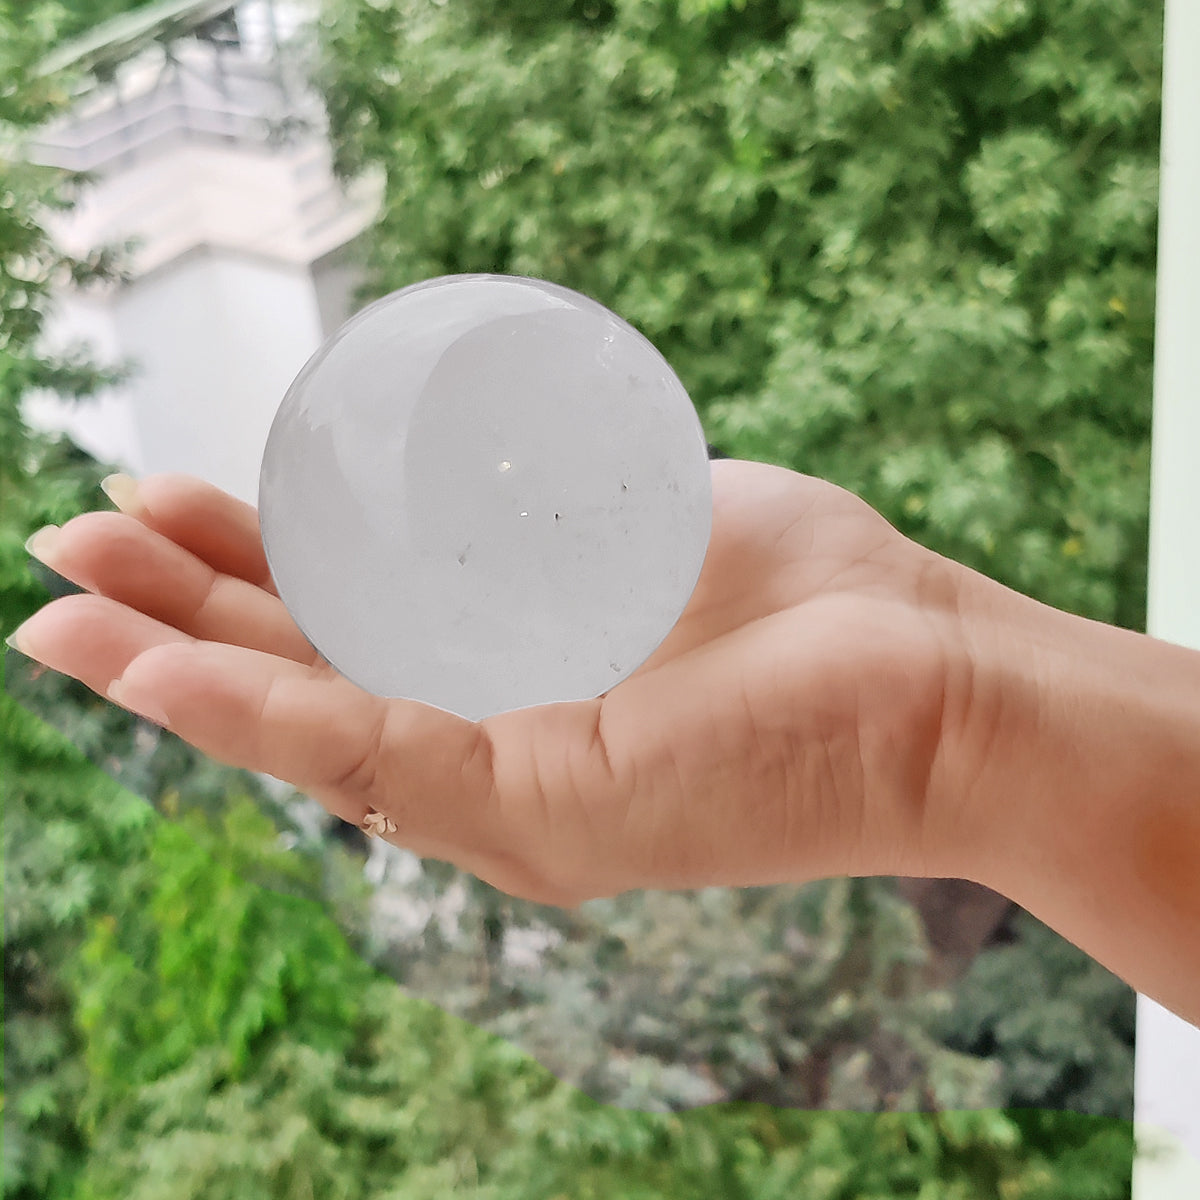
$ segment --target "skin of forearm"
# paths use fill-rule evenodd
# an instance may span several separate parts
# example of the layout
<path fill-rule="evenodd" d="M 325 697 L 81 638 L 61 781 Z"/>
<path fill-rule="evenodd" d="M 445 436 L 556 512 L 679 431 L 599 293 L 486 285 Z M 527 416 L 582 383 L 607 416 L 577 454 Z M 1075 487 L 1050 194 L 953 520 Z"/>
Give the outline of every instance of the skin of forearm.
<path fill-rule="evenodd" d="M 977 880 L 1007 895 L 1137 989 L 1193 1023 L 1200 1024 L 1200 652 L 1054 610 L 969 572 L 963 582 L 960 609 L 969 680 L 947 704 L 948 770 L 944 773 L 940 815 L 945 832 L 944 852 L 961 866 L 945 872 Z"/>

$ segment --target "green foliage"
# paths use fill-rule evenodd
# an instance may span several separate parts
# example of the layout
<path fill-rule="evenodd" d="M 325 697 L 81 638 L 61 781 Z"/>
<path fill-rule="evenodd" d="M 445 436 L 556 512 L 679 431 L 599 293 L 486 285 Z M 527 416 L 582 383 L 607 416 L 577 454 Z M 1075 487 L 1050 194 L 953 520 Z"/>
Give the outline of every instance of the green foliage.
<path fill-rule="evenodd" d="M 311 900 L 281 896 L 240 879 L 239 866 L 248 861 L 299 881 L 312 872 L 309 863 L 278 848 L 278 830 L 247 800 L 229 807 L 219 830 L 210 830 L 198 812 L 179 823 L 160 822 L 139 870 L 124 871 L 120 911 L 94 917 L 78 961 L 76 1018 L 85 1036 L 85 1052 L 93 1089 L 109 1105 L 124 1091 L 184 1065 L 202 1046 L 220 1045 L 232 1079 L 241 1077 L 259 1038 L 280 1027 L 315 1048 L 337 1047 L 354 1015 L 352 998 L 366 969 Z"/>
<path fill-rule="evenodd" d="M 120 891 L 122 872 L 145 838 L 150 810 L 100 774 L 61 738 L 6 697 L 0 697 L 0 779 L 4 802 L 4 977 L 5 1033 L 4 1186 L 5 1197 L 59 1196 L 81 1161 L 85 1144 L 76 1113 L 77 1096 L 85 1085 L 87 1070 L 73 1023 L 73 1000 L 58 971 L 79 945 L 90 913 Z"/>
<path fill-rule="evenodd" d="M 224 800 L 238 774 L 221 770 L 216 786 L 209 776 L 214 768 L 174 739 L 161 739 L 81 685 L 37 668 L 12 652 L 5 654 L 5 696 L 0 713 L 0 780 L 4 788 L 5 1000 L 4 1195 L 21 1198 L 65 1195 L 87 1145 L 77 1105 L 91 1072 L 77 1029 L 77 1001 L 65 983 L 64 966 L 81 951 L 87 917 L 125 889 L 152 813 L 9 697 L 51 718 L 92 759 L 158 798 L 170 786 L 187 799 Z M 20 142 L 30 127 L 59 111 L 69 98 L 64 81 L 38 76 L 34 67 L 64 29 L 65 11 L 53 5 L 16 6 L 0 5 L 0 547 L 0 632 L 6 635 L 50 597 L 74 589 L 48 571 L 31 571 L 22 544 L 31 531 L 95 506 L 104 467 L 66 441 L 35 432 L 22 420 L 21 402 L 32 389 L 50 389 L 65 397 L 83 397 L 115 376 L 91 365 L 82 349 L 56 355 L 43 351 L 40 340 L 54 287 L 68 277 L 79 283 L 118 276 L 120 266 L 112 253 L 100 252 L 82 261 L 58 253 L 44 229 L 44 212 L 68 205 L 79 181 L 20 162 Z"/>
<path fill-rule="evenodd" d="M 80 401 L 121 376 L 120 371 L 95 367 L 83 345 L 58 353 L 47 352 L 41 341 L 55 288 L 69 280 L 83 287 L 121 279 L 121 253 L 109 246 L 81 260 L 58 252 L 46 230 L 45 213 L 70 207 L 83 181 L 54 170 L 31 166 L 20 159 L 22 141 L 36 125 L 63 110 L 71 96 L 66 80 L 37 74 L 36 66 L 72 21 L 84 20 L 86 6 L 67 11 L 56 4 L 0 5 L 0 633 L 7 635 L 51 597 L 78 589 L 38 565 L 32 568 L 23 543 L 32 532 L 46 524 L 59 524 L 102 501 L 98 483 L 109 470 L 63 438 L 50 437 L 30 427 L 22 417 L 22 403 L 29 393 L 42 390 Z M 132 789 L 158 802 L 171 790 L 188 803 L 219 809 L 230 786 L 262 798 L 262 785 L 251 775 L 217 768 L 171 737 L 159 737 L 76 682 L 34 670 L 16 655 L 8 656 L 5 688 L 23 704 L 69 733 L 73 742 Z"/>
<path fill-rule="evenodd" d="M 944 1049 L 928 1035 L 928 1026 L 952 1004 L 949 995 L 927 986 L 925 939 L 915 912 L 886 885 L 867 880 L 837 880 L 800 889 L 710 890 L 698 893 L 633 894 L 585 905 L 534 969 L 499 958 L 482 997 L 472 1004 L 446 992 L 448 955 L 414 965 L 407 982 L 428 996 L 437 991 L 453 1010 L 510 1039 L 592 1096 L 637 1109 L 685 1108 L 728 1098 L 790 1107 L 868 1110 L 987 1107 L 999 1103 L 1003 1091 L 997 1062 Z M 502 919 L 509 939 L 534 914 L 512 907 Z"/>
<path fill-rule="evenodd" d="M 63 10 L 63 22 L 60 33 L 61 38 L 76 37 L 115 17 L 121 16 L 128 12 L 153 4 L 157 0 L 70 0 Z"/>
<path fill-rule="evenodd" d="M 71 1019 L 71 999 L 55 969 L 77 942 L 90 906 L 114 888 L 128 844 L 138 836 L 145 805 L 130 805 L 106 779 L 97 783 L 94 770 L 5 696 L 0 703 L 0 779 L 4 802 L 5 1057 L 4 1196 L 53 1197 L 64 1194 L 86 1151 L 75 1113 L 75 1098 L 87 1076 Z M 87 266 L 58 254 L 41 225 L 43 209 L 66 204 L 69 185 L 55 174 L 30 168 L 17 159 L 21 134 L 66 101 L 58 81 L 38 78 L 33 68 L 54 37 L 58 15 L 45 6 L 15 8 L 0 6 L 0 629 L 7 634 L 46 599 L 46 590 L 28 571 L 22 542 L 34 528 L 78 513 L 97 465 L 65 443 L 36 436 L 21 420 L 20 404 L 27 390 L 47 386 L 71 397 L 85 394 L 104 380 L 79 354 L 48 356 L 37 344 L 55 278 L 86 274 Z M 17 655 L 7 656 L 6 691 Z"/>
<path fill-rule="evenodd" d="M 9 1056 L 5 1191 L 11 1197 L 69 1195 L 77 1200 L 178 1196 L 187 1200 L 286 1200 L 317 1195 L 372 1200 L 438 1200 L 447 1195 L 493 1200 L 713 1195 L 760 1200 L 799 1194 L 834 1198 L 1017 1195 L 1120 1198 L 1131 1150 L 1129 1123 L 993 1111 L 883 1116 L 792 1112 L 745 1104 L 674 1114 L 632 1113 L 588 1100 L 500 1037 L 489 1036 L 371 975 L 315 904 L 238 881 L 240 861 L 265 861 L 300 888 L 317 886 L 250 805 L 235 806 L 220 829 L 194 815 L 183 825 L 170 823 L 102 776 L 46 728 L 5 700 L 4 777 L 19 782 L 6 801 L 7 972 L 31 952 L 57 970 L 52 1005 L 36 1028 L 27 1014 Z"/>
<path fill-rule="evenodd" d="M 5 790 L 5 1198 L 328 1198 L 532 1200 L 681 1198 L 1124 1198 L 1133 1146 L 1129 1121 L 995 1107 L 1055 1103 L 1127 1118 L 1133 998 L 1103 970 L 1030 921 L 1013 944 L 982 956 L 957 998 L 922 986 L 925 940 L 911 910 L 881 881 L 838 881 L 806 889 L 625 897 L 568 914 L 535 909 L 470 883 L 458 927 L 379 947 L 422 1004 L 369 972 L 317 906 L 335 896 L 340 922 L 370 940 L 351 857 L 282 850 L 280 811 L 253 777 L 219 768 L 71 684 L 7 656 L 7 690 L 69 734 L 74 748 L 6 697 L 0 706 L 0 778 Z M 1129 0 L 806 0 L 565 0 L 542 3 L 329 0 L 324 71 L 342 169 L 382 166 L 389 186 L 371 251 L 376 291 L 451 270 L 512 270 L 556 279 L 594 295 L 637 322 L 677 366 L 723 449 L 807 469 L 856 488 L 911 534 L 1052 602 L 1136 625 L 1141 610 L 1156 145 L 1157 13 Z M 42 206 L 67 203 L 78 182 L 21 166 L 12 155 L 0 163 L 0 618 L 6 633 L 64 583 L 28 566 L 20 545 L 31 530 L 94 506 L 100 464 L 24 426 L 19 401 L 33 387 L 82 397 L 105 380 L 82 356 L 48 357 L 36 345 L 55 279 L 118 272 L 111 255 L 78 263 L 57 254 L 39 220 Z M 0 5 L 0 113 L 7 142 L 60 109 L 68 90 L 32 67 L 56 39 L 125 4 Z M 504 949 L 526 930 L 555 938 L 538 968 L 517 969 Z M 730 1095 L 744 1102 L 686 1112 L 635 1112 L 595 1102 L 569 1082 L 613 1103 L 664 1110 Z M 950 1112 L 869 1114 L 789 1111 L 814 1106 L 950 1108 Z M 463 882 L 431 865 L 409 891 L 445 895 Z M 99 764 L 173 818 L 167 822 L 91 764 Z"/>
<path fill-rule="evenodd" d="M 15 134 L 33 127 L 60 111 L 68 97 L 62 80 L 40 74 L 37 66 L 59 36 L 65 13 L 60 5 L 48 3 L 23 3 L 19 0 L 0 0 L 0 121 L 3 125 L 3 163 L 6 171 L 11 168 L 12 144 Z M 12 237 L 12 227 L 6 225 L 5 234 Z"/>
<path fill-rule="evenodd" d="M 342 170 L 376 167 L 387 173 L 386 204 L 368 255 L 375 292 L 448 271 L 507 271 L 551 278 L 595 296 L 638 325 L 675 365 L 722 450 L 819 474 L 861 493 L 906 533 L 1050 604 L 1139 627 L 1144 607 L 1162 9 L 1133 0 L 945 0 L 751 0 L 738 4 L 637 0 L 557 5 L 537 24 L 526 6 L 425 0 L 331 0 L 325 26 L 325 83 Z"/>
<path fill-rule="evenodd" d="M 1080 1113 L 1132 1112 L 1133 1082 L 1129 1050 L 1134 1038 L 1134 1014 L 1128 1002 L 1128 990 L 1119 980 L 1083 961 L 1071 946 L 1027 913 L 1021 913 L 1016 924 L 1017 941 L 986 950 L 977 958 L 957 992 L 956 1002 L 940 1032 L 947 1044 L 974 1055 L 984 1056 L 1003 1066 L 1001 1103 L 1018 1107 L 1041 1105 L 1067 1108 Z M 1013 980 L 1020 981 L 1019 993 L 1013 990 Z"/>
<path fill-rule="evenodd" d="M 68 969 L 80 1046 L 72 1065 L 87 1064 L 82 1096 L 61 1096 L 82 1154 L 70 1193 L 82 1200 L 173 1195 L 195 1200 L 321 1196 L 433 1200 L 448 1194 L 490 1200 L 542 1197 L 704 1197 L 718 1180 L 722 1196 L 760 1200 L 797 1194 L 845 1198 L 939 1195 L 969 1197 L 992 1194 L 1119 1197 L 1130 1150 L 1128 1124 L 1066 1117 L 1047 1121 L 994 1111 L 868 1118 L 858 1114 L 786 1112 L 749 1104 L 697 1110 L 685 1115 L 637 1113 L 601 1106 L 560 1082 L 518 1050 L 369 975 L 329 921 L 314 906 L 237 881 L 236 855 L 280 860 L 268 826 L 248 807 L 236 810 L 237 840 L 192 818 L 189 830 L 149 816 L 149 809 L 113 787 L 108 810 L 127 817 L 112 828 L 124 864 L 92 898 L 87 933 Z M 63 820 L 98 822 L 77 803 Z M 1108 1149 L 1099 1165 L 1092 1142 Z"/>
<path fill-rule="evenodd" d="M 61 42 L 84 34 L 114 17 L 153 4 L 157 0 L 0 0 L 0 27 L 4 32 L 3 48 L 8 51 L 7 62 L 15 70 L 1 74 L 0 98 L 19 103 L 26 114 L 46 115 L 33 107 L 45 94 L 44 88 L 53 94 L 60 93 L 61 81 L 41 77 L 36 71 L 36 66 L 49 49 Z M 54 100 L 54 107 L 61 105 L 61 100 Z M 22 122 L 31 125 L 35 118 Z"/>
<path fill-rule="evenodd" d="M 82 347 L 57 354 L 47 353 L 40 341 L 54 286 L 70 279 L 82 285 L 119 277 L 120 263 L 112 250 L 101 250 L 85 261 L 57 251 L 44 227 L 45 212 L 69 208 L 80 181 L 61 172 L 33 166 L 20 159 L 22 143 L 31 128 L 62 110 L 70 96 L 62 79 L 39 76 L 36 66 L 58 35 L 64 12 L 55 5 L 14 6 L 0 3 L 0 622 L 6 635 L 46 600 L 45 587 L 29 573 L 22 543 L 34 529 L 70 518 L 92 502 L 100 476 L 99 465 L 64 440 L 50 439 L 31 430 L 22 420 L 21 403 L 28 392 L 44 388 L 66 398 L 83 398 L 117 376 L 93 366 Z"/>

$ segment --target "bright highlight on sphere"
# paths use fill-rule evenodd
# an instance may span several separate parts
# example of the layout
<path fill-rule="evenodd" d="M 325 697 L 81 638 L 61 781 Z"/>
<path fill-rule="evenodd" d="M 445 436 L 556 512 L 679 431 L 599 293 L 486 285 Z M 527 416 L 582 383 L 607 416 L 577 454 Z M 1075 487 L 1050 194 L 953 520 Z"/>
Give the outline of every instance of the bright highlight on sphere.
<path fill-rule="evenodd" d="M 337 671 L 374 694 L 415 699 L 473 719 L 532 705 L 597 697 L 624 679 L 648 658 L 680 617 L 700 574 L 711 530 L 711 479 L 704 434 L 686 391 L 662 355 L 631 326 L 586 296 L 546 282 L 518 277 L 477 275 L 440 277 L 391 294 L 351 318 L 308 362 L 284 397 L 267 441 L 260 481 L 260 516 L 266 552 L 280 596 L 304 633 Z"/>

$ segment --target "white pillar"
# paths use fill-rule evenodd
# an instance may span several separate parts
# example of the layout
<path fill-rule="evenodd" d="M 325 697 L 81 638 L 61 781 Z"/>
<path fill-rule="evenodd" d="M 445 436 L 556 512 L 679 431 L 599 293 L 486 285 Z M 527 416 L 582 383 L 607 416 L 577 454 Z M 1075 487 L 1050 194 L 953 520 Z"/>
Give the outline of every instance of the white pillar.
<path fill-rule="evenodd" d="M 1195 0 L 1166 0 L 1163 122 L 1152 466 L 1148 632 L 1157 637 L 1200 650 L 1200 131 L 1200 4 Z M 1200 1032 L 1145 997 L 1138 997 L 1135 1112 L 1139 1151 L 1134 1170 L 1134 1200 L 1196 1200 L 1200 1195 Z"/>

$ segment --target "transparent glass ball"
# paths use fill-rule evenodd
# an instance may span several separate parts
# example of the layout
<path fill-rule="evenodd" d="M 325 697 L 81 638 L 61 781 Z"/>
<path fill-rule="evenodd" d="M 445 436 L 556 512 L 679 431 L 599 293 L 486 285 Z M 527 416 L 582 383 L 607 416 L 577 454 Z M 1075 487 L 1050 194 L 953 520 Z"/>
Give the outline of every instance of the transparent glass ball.
<path fill-rule="evenodd" d="M 472 719 L 522 707 L 598 697 L 629 676 L 662 642 L 685 608 L 700 573 L 711 532 L 711 478 L 704 435 L 689 396 L 661 354 L 629 324 L 587 297 L 554 284 L 521 277 L 466 275 L 432 279 L 389 295 L 351 318 L 307 363 L 283 399 L 267 440 L 260 480 L 260 518 L 265 549 L 280 597 L 315 648 L 343 675 L 374 694 L 419 700 Z"/>

